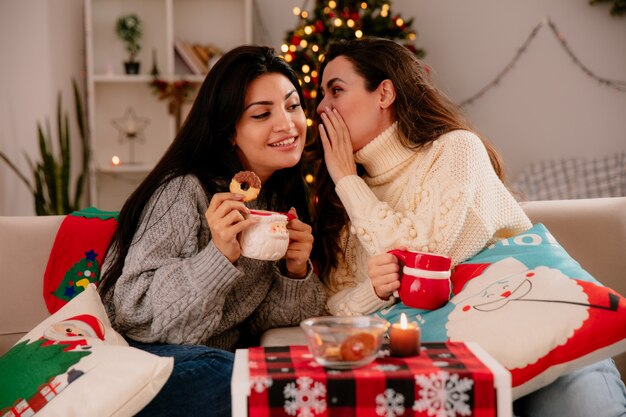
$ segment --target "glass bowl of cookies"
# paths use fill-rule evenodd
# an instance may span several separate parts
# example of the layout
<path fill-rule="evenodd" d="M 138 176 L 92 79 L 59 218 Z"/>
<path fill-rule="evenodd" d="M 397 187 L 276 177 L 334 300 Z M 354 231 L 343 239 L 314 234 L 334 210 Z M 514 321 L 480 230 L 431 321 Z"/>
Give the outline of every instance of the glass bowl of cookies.
<path fill-rule="evenodd" d="M 375 317 L 363 316 L 337 317 L 317 317 L 304 320 L 300 324 L 305 334 L 308 346 L 316 362 L 325 367 L 336 369 L 348 369 L 360 367 L 368 364 L 375 359 L 379 351 L 386 332 L 390 324 L 386 320 Z"/>

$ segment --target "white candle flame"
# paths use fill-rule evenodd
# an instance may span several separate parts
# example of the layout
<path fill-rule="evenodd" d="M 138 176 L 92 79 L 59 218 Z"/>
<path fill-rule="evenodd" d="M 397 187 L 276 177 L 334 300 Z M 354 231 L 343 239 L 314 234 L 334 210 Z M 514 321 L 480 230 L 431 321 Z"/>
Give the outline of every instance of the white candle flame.
<path fill-rule="evenodd" d="M 400 320 L 400 325 L 401 329 L 407 329 L 408 327 L 407 318 L 405 313 L 401 313 Z"/>

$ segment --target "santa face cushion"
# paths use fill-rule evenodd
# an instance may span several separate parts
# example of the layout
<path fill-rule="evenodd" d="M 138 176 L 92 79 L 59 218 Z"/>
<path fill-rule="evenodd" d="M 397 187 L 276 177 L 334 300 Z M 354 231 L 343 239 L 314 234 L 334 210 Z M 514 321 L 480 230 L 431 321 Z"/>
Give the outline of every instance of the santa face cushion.
<path fill-rule="evenodd" d="M 128 346 L 125 340 L 112 329 L 95 287 L 92 283 L 82 292 L 26 335 L 0 358 L 0 417 L 29 416 L 35 414 L 43 416 L 132 416 L 142 409 L 159 391 L 171 373 L 174 361 L 170 358 L 162 358 Z"/>
<path fill-rule="evenodd" d="M 497 243 L 456 267 L 452 274 L 452 297 L 444 307 L 433 311 L 412 309 L 400 303 L 375 314 L 395 323 L 402 312 L 421 324 L 423 341 L 471 341 L 479 344 L 511 372 L 514 400 L 550 383 L 560 376 L 589 364 L 618 354 L 626 350 L 626 303 L 621 295 L 602 285 L 585 271 L 566 252 L 541 223 L 525 232 Z"/>

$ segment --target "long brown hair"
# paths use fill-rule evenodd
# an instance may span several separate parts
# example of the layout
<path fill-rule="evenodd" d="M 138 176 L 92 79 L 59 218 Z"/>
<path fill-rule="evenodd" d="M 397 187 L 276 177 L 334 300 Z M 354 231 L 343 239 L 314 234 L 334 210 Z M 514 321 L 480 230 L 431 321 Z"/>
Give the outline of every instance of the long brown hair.
<path fill-rule="evenodd" d="M 417 149 L 433 141 L 443 134 L 460 129 L 474 131 L 460 109 L 438 89 L 432 84 L 425 66 L 406 48 L 391 40 L 376 38 L 365 38 L 357 40 L 342 41 L 330 44 L 319 70 L 319 85 L 323 84 L 323 76 L 326 65 L 335 58 L 342 56 L 351 62 L 357 74 L 363 77 L 367 91 L 373 91 L 385 80 L 390 80 L 395 87 L 396 97 L 394 104 L 394 110 L 401 139 L 407 148 Z M 331 269 L 337 266 L 337 255 L 340 251 L 340 233 L 349 220 L 347 213 L 335 191 L 335 186 L 329 175 L 324 162 L 321 142 L 317 140 L 309 147 L 309 157 L 315 161 L 316 169 L 316 181 L 314 192 L 316 200 L 314 230 L 316 236 L 313 255 L 318 263 L 322 279 L 327 280 Z M 482 138 L 495 171 L 504 182 L 504 172 L 501 159 L 495 149 Z M 364 172 L 363 167 L 357 166 L 357 171 L 361 176 Z"/>

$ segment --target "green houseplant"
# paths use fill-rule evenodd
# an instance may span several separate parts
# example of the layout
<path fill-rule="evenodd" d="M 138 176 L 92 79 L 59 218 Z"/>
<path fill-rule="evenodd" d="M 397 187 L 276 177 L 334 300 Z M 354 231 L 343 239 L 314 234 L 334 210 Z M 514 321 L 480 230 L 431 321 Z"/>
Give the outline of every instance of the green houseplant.
<path fill-rule="evenodd" d="M 136 59 L 137 55 L 141 50 L 141 45 L 139 42 L 143 33 L 143 26 L 141 21 L 136 14 L 128 14 L 118 18 L 115 28 L 117 36 L 125 43 L 129 57 L 128 61 L 124 61 L 126 74 L 138 74 L 139 72 L 140 63 Z"/>
<path fill-rule="evenodd" d="M 69 120 L 68 114 L 62 109 L 61 93 L 58 94 L 56 114 L 57 124 L 57 137 L 58 150 L 55 154 L 49 122 L 46 122 L 45 132 L 39 121 L 37 125 L 39 149 L 41 160 L 34 163 L 27 155 L 26 157 L 32 176 L 32 181 L 0 150 L 0 157 L 29 189 L 33 195 L 36 215 L 66 214 L 79 209 L 85 186 L 90 156 L 89 146 L 87 140 L 86 126 L 82 100 L 76 81 L 72 80 L 76 117 L 82 150 L 82 160 L 81 171 L 75 183 L 73 193 L 70 189 L 71 169 L 71 154 Z"/>

